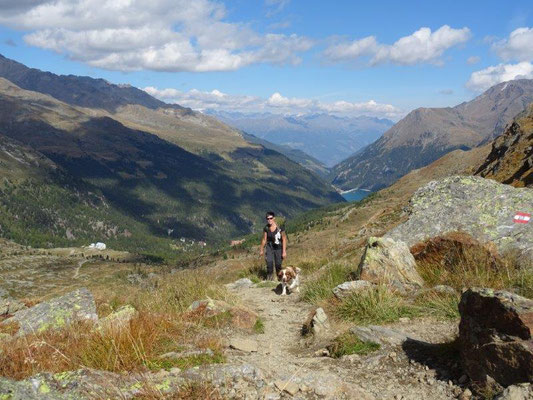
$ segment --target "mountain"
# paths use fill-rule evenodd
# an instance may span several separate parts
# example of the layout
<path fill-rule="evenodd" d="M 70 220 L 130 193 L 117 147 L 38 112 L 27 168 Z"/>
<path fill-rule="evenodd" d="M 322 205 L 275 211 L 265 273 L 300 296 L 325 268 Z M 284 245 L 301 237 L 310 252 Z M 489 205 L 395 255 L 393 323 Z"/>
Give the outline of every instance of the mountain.
<path fill-rule="evenodd" d="M 73 193 L 97 193 L 114 217 L 117 232 L 131 231 L 124 223 L 132 224 L 152 238 L 169 239 L 183 237 L 214 241 L 249 232 L 261 224 L 265 210 L 272 209 L 287 217 L 310 208 L 343 200 L 333 189 L 310 172 L 279 153 L 246 141 L 239 132 L 210 117 L 174 106 L 151 109 L 149 105 L 133 104 L 116 106 L 104 99 L 99 100 L 110 109 L 83 107 L 61 101 L 47 94 L 22 89 L 5 79 L 0 79 L 0 135 L 2 139 L 14 141 L 51 162 L 61 174 L 61 180 L 40 179 L 31 184 L 33 192 L 47 191 L 52 184 L 63 194 L 55 199 L 70 198 Z M 56 206 L 64 228 L 47 231 L 44 227 L 39 233 L 47 243 L 63 245 L 65 237 L 86 237 L 79 232 L 67 234 L 68 217 L 72 212 L 62 208 L 64 204 L 59 200 Z M 23 232 L 24 226 L 18 213 L 6 212 L 0 221 L 1 226 L 12 226 L 11 231 Z M 126 104 L 130 97 L 120 97 L 121 88 L 111 84 L 110 90 L 118 99 L 118 104 Z M 83 85 L 89 84 L 100 85 L 102 81 L 89 78 L 79 78 Z M 35 69 L 32 74 L 35 87 L 41 87 Z M 76 86 L 76 77 L 68 76 L 69 85 Z M 7 174 L 4 165 L 0 163 L 0 175 Z M 16 240 L 34 246 L 35 240 Z M 42 79 L 49 80 L 50 73 L 41 73 Z M 19 185 L 25 185 L 29 178 L 25 177 Z M 51 222 L 43 227 L 61 224 Z M 105 220 L 101 214 L 96 221 Z M 10 201 L 6 194 L 3 201 Z M 41 205 L 37 203 L 33 206 L 38 209 Z M 53 80 L 63 78 L 55 75 Z M 41 224 L 35 223 L 37 231 Z M 40 175 L 39 170 L 31 173 Z"/>
<path fill-rule="evenodd" d="M 312 171 L 322 178 L 326 179 L 330 171 L 323 163 L 311 156 L 301 150 L 293 149 L 291 147 L 284 145 L 277 145 L 266 140 L 257 137 L 253 135 L 242 132 L 243 137 L 249 142 L 261 145 L 266 148 L 280 153 L 295 162 Z"/>
<path fill-rule="evenodd" d="M 389 128 L 394 124 L 391 120 L 368 117 L 341 117 L 325 114 L 310 114 L 298 116 L 287 116 L 269 113 L 262 113 L 248 114 L 233 112 L 211 111 L 206 112 L 229 125 L 278 145 L 282 145 L 305 152 L 329 167 L 334 165 L 363 147 L 370 144 L 376 140 Z"/>
<path fill-rule="evenodd" d="M 512 123 L 508 126 L 503 134 L 495 139 L 492 144 L 490 153 L 476 171 L 476 175 L 496 180 L 500 182 L 518 187 L 529 187 L 533 186 L 533 104 L 530 104 L 527 109 L 518 115 Z"/>
<path fill-rule="evenodd" d="M 501 83 L 491 88 L 471 101 L 463 103 L 453 108 L 420 108 L 413 111 L 387 131 L 381 138 L 357 154 L 350 157 L 334 167 L 330 176 L 331 183 L 343 189 L 360 188 L 376 190 L 391 184 L 410 171 L 427 165 L 447 153 L 456 149 L 466 150 L 489 142 L 501 133 L 506 125 L 533 100 L 533 81 L 524 79 Z"/>

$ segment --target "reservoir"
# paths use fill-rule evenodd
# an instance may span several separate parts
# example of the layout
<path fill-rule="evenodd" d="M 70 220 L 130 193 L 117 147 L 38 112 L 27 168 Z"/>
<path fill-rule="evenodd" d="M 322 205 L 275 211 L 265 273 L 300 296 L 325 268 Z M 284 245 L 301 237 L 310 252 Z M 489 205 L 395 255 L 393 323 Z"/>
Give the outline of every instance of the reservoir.
<path fill-rule="evenodd" d="M 354 189 L 352 190 L 341 193 L 345 200 L 349 202 L 359 201 L 363 199 L 372 193 L 371 191 L 359 189 Z"/>

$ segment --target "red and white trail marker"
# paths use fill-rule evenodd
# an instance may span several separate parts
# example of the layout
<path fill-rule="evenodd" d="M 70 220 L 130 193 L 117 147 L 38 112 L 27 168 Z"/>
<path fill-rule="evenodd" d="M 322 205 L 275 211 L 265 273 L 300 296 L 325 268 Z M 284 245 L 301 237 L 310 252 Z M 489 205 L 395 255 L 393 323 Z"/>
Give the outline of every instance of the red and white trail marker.
<path fill-rule="evenodd" d="M 514 217 L 512 222 L 526 224 L 531 220 L 531 214 L 522 212 L 517 212 Z"/>

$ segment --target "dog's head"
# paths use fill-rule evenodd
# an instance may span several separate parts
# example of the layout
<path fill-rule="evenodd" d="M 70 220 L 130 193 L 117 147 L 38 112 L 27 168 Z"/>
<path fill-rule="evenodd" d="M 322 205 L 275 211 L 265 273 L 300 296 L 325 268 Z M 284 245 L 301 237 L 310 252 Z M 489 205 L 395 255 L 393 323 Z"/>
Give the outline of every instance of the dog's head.
<path fill-rule="evenodd" d="M 278 272 L 278 277 L 279 281 L 284 282 L 289 282 L 296 278 L 297 276 L 300 272 L 300 268 L 296 267 L 289 266 L 282 269 Z"/>

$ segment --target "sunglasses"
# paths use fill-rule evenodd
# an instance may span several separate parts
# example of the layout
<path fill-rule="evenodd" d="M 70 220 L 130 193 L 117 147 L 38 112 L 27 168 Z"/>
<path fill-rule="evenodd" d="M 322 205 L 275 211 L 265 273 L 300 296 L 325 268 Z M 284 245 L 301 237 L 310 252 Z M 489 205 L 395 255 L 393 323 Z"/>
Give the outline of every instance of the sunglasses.
<path fill-rule="evenodd" d="M 266 219 L 268 220 L 272 220 L 274 218 L 272 217 L 267 217 Z"/>

